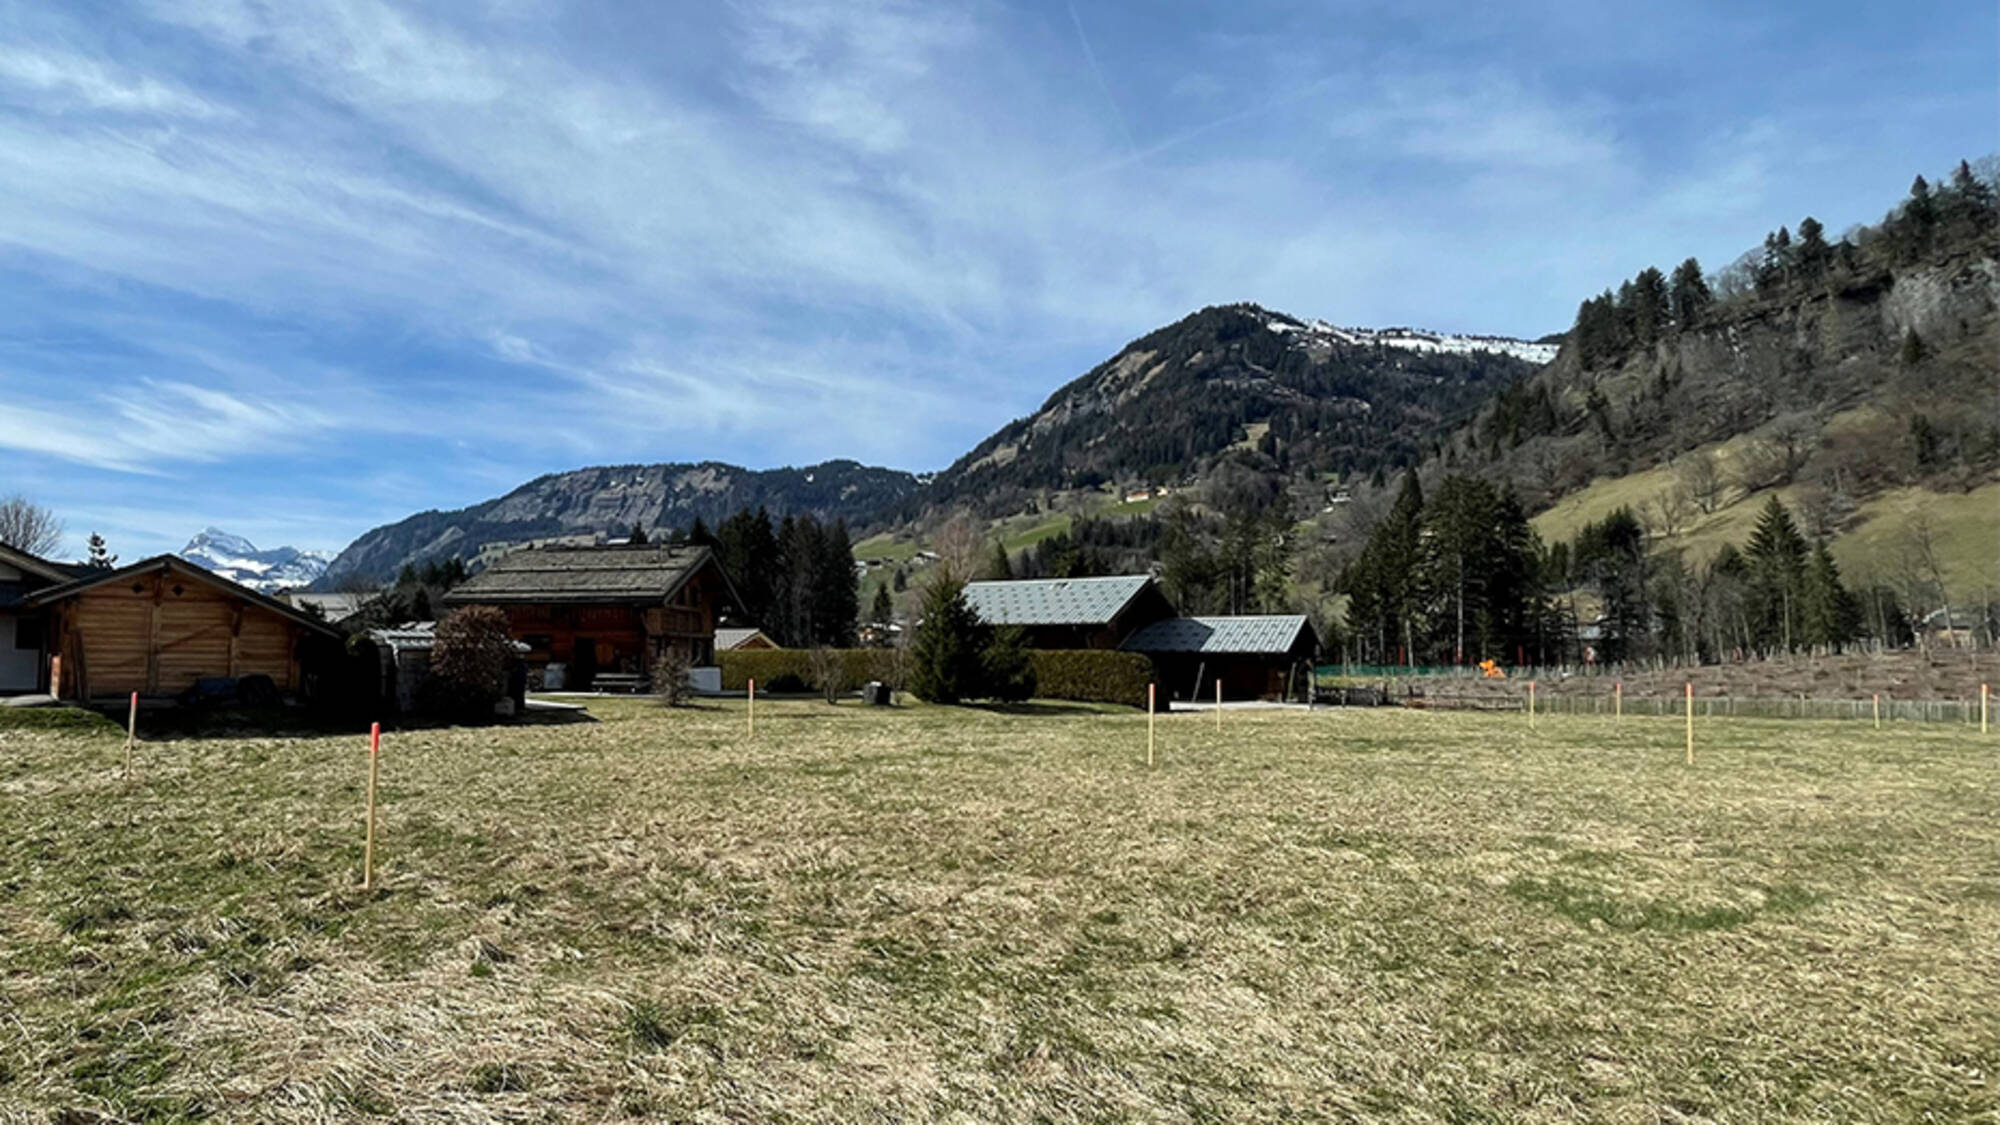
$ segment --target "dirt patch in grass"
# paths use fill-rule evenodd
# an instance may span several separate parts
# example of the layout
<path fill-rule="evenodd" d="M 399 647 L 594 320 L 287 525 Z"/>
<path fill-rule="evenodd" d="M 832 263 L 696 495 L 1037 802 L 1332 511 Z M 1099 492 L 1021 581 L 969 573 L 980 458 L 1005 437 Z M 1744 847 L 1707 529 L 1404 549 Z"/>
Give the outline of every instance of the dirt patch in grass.
<path fill-rule="evenodd" d="M 1157 768 L 1145 769 L 1143 715 L 761 704 L 755 741 L 738 705 L 694 712 L 593 700 L 593 725 L 402 731 L 384 748 L 378 890 L 358 890 L 364 749 L 355 736 L 184 738 L 147 746 L 131 783 L 101 741 L 11 731 L 0 744 L 0 1023 L 0 1120 L 87 1111 L 125 1120 L 1269 1120 L 1828 1120 L 1975 1119 L 1995 1112 L 2000 962 L 2000 744 L 1960 727 L 1911 727 L 1886 740 L 1860 724 L 1710 721 L 1697 768 L 1685 768 L 1676 721 L 1549 716 L 1531 733 L 1518 716 L 1403 712 L 1231 713 L 1219 737 L 1206 716 L 1163 719 Z"/>

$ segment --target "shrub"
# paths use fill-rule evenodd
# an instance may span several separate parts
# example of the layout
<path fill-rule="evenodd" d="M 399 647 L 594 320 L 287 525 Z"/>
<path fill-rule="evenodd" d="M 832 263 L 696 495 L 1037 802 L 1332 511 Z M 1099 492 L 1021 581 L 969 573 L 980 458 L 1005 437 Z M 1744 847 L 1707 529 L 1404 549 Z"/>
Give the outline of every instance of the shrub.
<path fill-rule="evenodd" d="M 1034 696 L 1037 688 L 1037 676 L 1022 630 L 1016 626 L 992 629 L 982 656 L 982 682 L 979 694 L 1005 702 L 1022 702 Z"/>
<path fill-rule="evenodd" d="M 1147 685 L 1155 678 L 1152 664 L 1146 657 L 1133 653 L 1093 650 L 1047 650 L 1030 652 L 1030 659 L 1036 682 L 1035 692 L 1040 698 L 1091 702 L 1103 702 L 1140 707 L 1145 705 Z"/>
<path fill-rule="evenodd" d="M 721 670 L 723 690 L 744 691 L 748 680 L 755 678 L 760 693 L 804 692 L 815 683 L 809 650 L 782 649 L 722 652 L 717 654 L 717 663 Z M 829 649 L 842 665 L 841 678 L 849 686 L 873 680 L 894 683 L 895 653 L 890 649 Z"/>
<path fill-rule="evenodd" d="M 847 672 L 849 661 L 844 657 L 844 653 L 856 650 L 836 650 L 821 646 L 816 646 L 807 652 L 807 664 L 810 686 L 821 693 L 825 701 L 830 705 L 836 703 L 840 695 L 851 687 Z"/>
<path fill-rule="evenodd" d="M 686 653 L 671 645 L 653 660 L 650 674 L 652 690 L 664 706 L 681 707 L 693 696 L 693 686 L 690 680 L 692 664 Z"/>
<path fill-rule="evenodd" d="M 490 713 L 493 705 L 506 695 L 508 670 L 516 655 L 504 612 L 492 606 L 474 606 L 458 610 L 439 622 L 435 630 L 428 677 L 423 690 L 427 707 L 450 713 Z"/>

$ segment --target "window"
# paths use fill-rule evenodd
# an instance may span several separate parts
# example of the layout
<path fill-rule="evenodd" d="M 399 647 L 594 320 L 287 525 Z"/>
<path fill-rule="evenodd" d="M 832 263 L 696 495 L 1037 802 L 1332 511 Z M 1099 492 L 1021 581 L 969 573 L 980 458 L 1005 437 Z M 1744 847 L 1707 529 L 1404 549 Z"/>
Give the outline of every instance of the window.
<path fill-rule="evenodd" d="M 39 651 L 44 647 L 45 637 L 45 622 L 39 618 L 17 618 L 15 624 L 14 647 L 18 650 L 28 650 Z"/>

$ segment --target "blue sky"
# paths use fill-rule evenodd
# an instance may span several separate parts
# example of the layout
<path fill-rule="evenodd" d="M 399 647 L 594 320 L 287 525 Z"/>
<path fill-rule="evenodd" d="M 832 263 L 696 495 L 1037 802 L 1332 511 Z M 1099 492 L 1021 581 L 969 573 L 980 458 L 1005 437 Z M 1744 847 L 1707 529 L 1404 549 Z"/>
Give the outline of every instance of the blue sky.
<path fill-rule="evenodd" d="M 413 7 L 375 0 L 0 5 L 0 484 L 58 509 L 74 551 L 96 529 L 127 559 L 177 546 L 206 523 L 273 545 L 337 548 L 375 523 L 491 497 L 541 473 L 591 464 L 712 458 L 762 467 L 839 457 L 934 469 L 1134 337 L 1206 304 L 1246 300 L 1344 324 L 1536 335 L 1565 328 L 1579 299 L 1644 267 L 1696 254 L 1711 268 L 1808 212 L 1835 230 L 1878 218 L 1911 179 L 1996 148 L 1997 19 L 1993 4 L 1815 4 L 1045 3 L 837 0 L 675 5 L 504 0 Z"/>

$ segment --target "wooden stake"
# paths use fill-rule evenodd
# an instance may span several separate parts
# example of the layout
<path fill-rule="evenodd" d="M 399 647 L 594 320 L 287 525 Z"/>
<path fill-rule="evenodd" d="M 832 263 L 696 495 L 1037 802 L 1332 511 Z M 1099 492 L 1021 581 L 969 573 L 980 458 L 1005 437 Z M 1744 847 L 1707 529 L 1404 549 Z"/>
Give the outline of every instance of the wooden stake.
<path fill-rule="evenodd" d="M 134 744 L 136 740 L 136 725 L 139 697 L 139 692 L 131 692 L 128 716 L 128 736 L 125 746 L 125 762 L 124 773 L 128 779 L 132 773 Z"/>
<path fill-rule="evenodd" d="M 1874 725 L 1876 729 L 1880 729 L 1881 725 L 1880 697 L 1879 693 L 1875 693 L 1872 698 Z"/>
<path fill-rule="evenodd" d="M 364 867 L 363 890 L 372 890 L 372 867 L 376 828 L 376 799 L 379 764 L 380 736 L 380 723 L 371 724 L 369 755 L 369 770 L 366 801 L 367 807 L 366 833 L 364 847 Z"/>
<path fill-rule="evenodd" d="M 1156 693 L 1156 684 L 1149 682 L 1148 691 L 1148 722 L 1147 763 L 1149 768 L 1153 767 L 1155 759 Z"/>
<path fill-rule="evenodd" d="M 1528 721 L 1531 729 L 1535 727 L 1536 717 L 1536 681 L 1531 679 L 1528 685 Z"/>
<path fill-rule="evenodd" d="M 1218 734 L 1222 726 L 1222 710 L 1223 694 L 1222 681 L 1219 677 L 1215 682 L 1215 723 Z"/>
<path fill-rule="evenodd" d="M 1615 711 L 1614 719 L 1622 720 L 1622 681 L 1617 681 L 1614 687 Z"/>
<path fill-rule="evenodd" d="M 1982 683 L 1980 697 L 1980 728 L 1982 735 L 1987 734 L 1989 729 L 1990 684 Z"/>
<path fill-rule="evenodd" d="M 1686 712 L 1686 765 L 1694 765 L 1694 715 L 1692 685 L 1689 681 L 1685 688 Z"/>
<path fill-rule="evenodd" d="M 754 738 L 755 725 L 754 721 L 755 703 L 755 680 L 752 678 L 747 680 L 748 692 L 747 700 L 748 734 Z"/>

